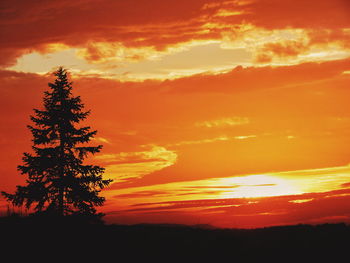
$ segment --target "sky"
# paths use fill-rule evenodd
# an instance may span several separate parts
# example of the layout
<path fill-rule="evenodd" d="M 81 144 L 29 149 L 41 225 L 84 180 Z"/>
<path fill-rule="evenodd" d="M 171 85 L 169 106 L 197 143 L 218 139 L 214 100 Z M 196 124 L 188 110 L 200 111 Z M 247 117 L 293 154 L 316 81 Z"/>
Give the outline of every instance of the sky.
<path fill-rule="evenodd" d="M 100 194 L 106 197 L 106 204 L 98 210 L 105 213 L 107 222 L 125 224 L 146 223 L 209 224 L 218 227 L 250 228 L 305 223 L 350 222 L 350 2 L 346 0 L 230 0 L 226 1 L 194 0 L 127 0 L 26 1 L 15 0 L 0 2 L 0 190 L 13 192 L 16 185 L 25 184 L 25 177 L 17 171 L 23 152 L 30 151 L 31 135 L 27 127 L 34 108 L 40 108 L 48 82 L 53 81 L 52 72 L 61 65 L 70 72 L 75 95 L 80 95 L 91 115 L 83 125 L 90 125 L 99 132 L 91 144 L 104 144 L 103 150 L 88 160 L 106 168 L 105 177 L 115 181 Z M 6 210 L 7 204 L 1 198 L 0 209 Z"/>

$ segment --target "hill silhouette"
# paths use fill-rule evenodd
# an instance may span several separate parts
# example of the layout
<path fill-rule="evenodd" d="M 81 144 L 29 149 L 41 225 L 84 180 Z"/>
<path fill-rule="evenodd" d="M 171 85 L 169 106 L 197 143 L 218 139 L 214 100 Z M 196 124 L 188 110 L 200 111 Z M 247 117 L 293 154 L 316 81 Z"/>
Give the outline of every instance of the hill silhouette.
<path fill-rule="evenodd" d="M 129 225 L 107 225 L 97 221 L 93 222 L 74 218 L 63 220 L 45 217 L 39 218 L 21 218 L 16 216 L 0 218 L 0 229 L 4 243 L 2 252 L 17 251 L 25 254 L 27 259 L 40 259 L 44 252 L 52 256 L 46 259 L 76 259 L 80 262 L 94 259 L 103 261 L 108 260 L 123 262 L 156 262 L 199 262 L 203 260 L 210 262 L 271 262 L 341 262 L 347 254 L 350 238 L 350 226 L 345 224 L 304 225 L 284 226 L 255 229 L 219 229 L 201 225 L 193 226 L 164 224 L 160 225 L 149 224 Z"/>

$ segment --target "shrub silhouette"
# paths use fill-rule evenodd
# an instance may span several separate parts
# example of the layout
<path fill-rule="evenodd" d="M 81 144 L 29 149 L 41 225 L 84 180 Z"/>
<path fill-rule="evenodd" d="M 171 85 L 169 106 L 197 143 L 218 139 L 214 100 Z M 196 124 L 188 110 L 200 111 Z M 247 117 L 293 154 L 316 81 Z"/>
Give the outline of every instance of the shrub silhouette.
<path fill-rule="evenodd" d="M 34 109 L 35 115 L 30 117 L 35 126 L 27 125 L 33 136 L 33 153 L 24 153 L 23 158 L 24 165 L 18 165 L 18 170 L 28 177 L 26 186 L 18 186 L 14 195 L 2 191 L 2 195 L 16 206 L 24 205 L 29 209 L 33 204 L 35 213 L 46 213 L 52 215 L 97 215 L 95 206 L 101 206 L 106 200 L 98 195 L 100 191 L 112 181 L 103 179 L 104 168 L 96 165 L 87 165 L 82 162 L 90 154 L 98 153 L 103 145 L 93 146 L 85 146 L 95 136 L 97 131 L 91 131 L 91 127 L 74 127 L 81 121 L 87 118 L 91 111 L 83 111 L 84 106 L 79 95 L 75 97 L 72 94 L 72 83 L 68 81 L 67 71 L 61 67 L 53 74 L 57 77 L 53 83 L 49 83 L 50 90 L 44 93 L 43 110 Z"/>

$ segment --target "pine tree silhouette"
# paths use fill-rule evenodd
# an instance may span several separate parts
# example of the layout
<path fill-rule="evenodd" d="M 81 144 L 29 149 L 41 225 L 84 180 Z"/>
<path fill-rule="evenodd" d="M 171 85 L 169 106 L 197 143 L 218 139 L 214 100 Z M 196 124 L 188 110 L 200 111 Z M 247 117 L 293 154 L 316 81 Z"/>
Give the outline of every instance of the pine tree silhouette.
<path fill-rule="evenodd" d="M 79 95 L 75 98 L 72 94 L 72 83 L 68 81 L 67 71 L 61 67 L 53 74 L 57 77 L 53 83 L 49 83 L 50 90 L 45 92 L 43 102 L 44 110 L 34 109 L 35 115 L 30 117 L 35 126 L 27 125 L 33 136 L 33 154 L 24 153 L 23 160 L 24 164 L 17 167 L 20 172 L 28 176 L 27 186 L 18 186 L 14 195 L 2 191 L 2 195 L 16 206 L 24 205 L 29 209 L 33 204 L 36 212 L 46 211 L 50 214 L 65 216 L 75 214 L 96 215 L 95 206 L 102 206 L 106 198 L 98 196 L 101 190 L 110 184 L 112 180 L 105 180 L 101 177 L 105 169 L 96 165 L 87 165 L 82 162 L 90 154 L 94 154 L 100 151 L 102 146 L 85 146 L 95 135 L 97 131 L 91 131 L 89 127 L 75 128 L 76 124 L 88 117 L 90 111 L 83 111 L 84 106 Z"/>

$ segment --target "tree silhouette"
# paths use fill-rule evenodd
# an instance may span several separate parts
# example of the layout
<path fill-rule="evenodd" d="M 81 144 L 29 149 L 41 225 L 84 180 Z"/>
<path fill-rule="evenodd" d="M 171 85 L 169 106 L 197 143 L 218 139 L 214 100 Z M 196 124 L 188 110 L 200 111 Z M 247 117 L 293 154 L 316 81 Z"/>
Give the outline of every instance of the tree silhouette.
<path fill-rule="evenodd" d="M 85 145 L 94 137 L 97 131 L 91 131 L 89 127 L 75 128 L 76 124 L 88 117 L 90 111 L 83 111 L 84 106 L 79 95 L 75 98 L 72 94 L 72 83 L 68 81 L 67 71 L 61 67 L 53 74 L 57 77 L 53 83 L 49 83 L 50 90 L 45 92 L 43 102 L 44 110 L 34 109 L 35 115 L 30 117 L 35 126 L 27 125 L 33 136 L 33 154 L 24 153 L 23 160 L 24 164 L 17 167 L 20 172 L 28 176 L 27 186 L 18 186 L 14 194 L 2 192 L 6 199 L 16 206 L 24 205 L 28 208 L 35 204 L 34 209 L 37 212 L 45 211 L 51 214 L 64 216 L 73 214 L 96 215 L 95 206 L 101 206 L 105 201 L 104 197 L 99 197 L 99 192 L 113 180 L 103 180 L 104 168 L 96 165 L 87 165 L 82 162 L 90 154 L 95 154 L 101 150 L 102 145 L 94 147 Z"/>

